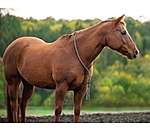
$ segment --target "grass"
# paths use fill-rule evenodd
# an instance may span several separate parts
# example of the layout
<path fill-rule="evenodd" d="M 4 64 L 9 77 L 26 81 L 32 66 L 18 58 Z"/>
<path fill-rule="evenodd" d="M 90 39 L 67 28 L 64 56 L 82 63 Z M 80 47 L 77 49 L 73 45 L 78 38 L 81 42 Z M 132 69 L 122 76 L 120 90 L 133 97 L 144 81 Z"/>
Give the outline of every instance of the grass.
<path fill-rule="evenodd" d="M 98 107 L 88 108 L 82 107 L 81 113 L 84 112 L 84 113 L 89 112 L 122 112 L 137 111 L 150 111 L 150 107 Z M 38 107 L 27 107 L 26 113 L 27 115 L 34 114 L 54 114 L 54 108 L 50 108 Z M 69 109 L 63 109 L 62 113 L 73 113 L 73 112 L 72 108 L 67 108 Z M 5 115 L 6 115 L 6 109 L 0 109 L 0 116 Z"/>
<path fill-rule="evenodd" d="M 126 112 L 133 111 L 131 112 L 136 111 L 150 111 L 150 107 L 95 107 L 88 109 L 87 109 L 83 107 L 82 112 Z"/>

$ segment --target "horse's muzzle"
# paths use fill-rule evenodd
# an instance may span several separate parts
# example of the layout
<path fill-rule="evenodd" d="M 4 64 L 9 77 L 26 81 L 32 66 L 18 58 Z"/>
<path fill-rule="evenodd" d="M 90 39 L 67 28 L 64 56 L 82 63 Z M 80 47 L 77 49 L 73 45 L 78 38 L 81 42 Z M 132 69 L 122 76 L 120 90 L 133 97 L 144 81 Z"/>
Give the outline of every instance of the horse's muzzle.
<path fill-rule="evenodd" d="M 140 51 L 136 50 L 135 49 L 134 56 L 130 53 L 128 53 L 129 56 L 131 60 L 135 58 L 136 58 L 139 53 L 139 52 Z"/>

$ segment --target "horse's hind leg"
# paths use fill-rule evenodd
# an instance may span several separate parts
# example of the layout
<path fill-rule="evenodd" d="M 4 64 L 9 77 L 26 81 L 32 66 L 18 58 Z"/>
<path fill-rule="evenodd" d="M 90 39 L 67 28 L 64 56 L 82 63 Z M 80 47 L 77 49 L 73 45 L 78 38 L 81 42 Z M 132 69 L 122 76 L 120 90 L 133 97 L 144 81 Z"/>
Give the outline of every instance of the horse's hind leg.
<path fill-rule="evenodd" d="M 21 108 L 21 122 L 26 122 L 26 118 L 25 114 L 27 103 L 29 99 L 32 95 L 34 91 L 34 88 L 36 88 L 23 79 L 22 81 L 23 83 L 23 90 L 21 100 L 21 104 L 20 102 Z"/>
<path fill-rule="evenodd" d="M 7 116 L 8 122 L 18 122 L 18 114 L 17 116 L 18 108 L 18 98 L 19 86 L 21 79 L 20 77 L 15 76 L 8 79 L 9 82 L 7 82 L 7 94 L 6 92 L 7 96 Z"/>

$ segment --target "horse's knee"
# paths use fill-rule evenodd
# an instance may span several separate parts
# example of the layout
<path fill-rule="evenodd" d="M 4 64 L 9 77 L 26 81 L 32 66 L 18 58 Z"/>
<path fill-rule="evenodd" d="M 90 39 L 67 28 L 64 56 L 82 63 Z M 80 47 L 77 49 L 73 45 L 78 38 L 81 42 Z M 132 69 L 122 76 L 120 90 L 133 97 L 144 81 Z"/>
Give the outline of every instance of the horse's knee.
<path fill-rule="evenodd" d="M 58 122 L 60 114 L 61 114 L 62 108 L 60 107 L 56 107 L 55 110 L 55 114 L 54 123 Z"/>
<path fill-rule="evenodd" d="M 18 110 L 18 102 L 11 100 L 10 99 L 10 104 L 12 113 L 16 113 Z"/>
<path fill-rule="evenodd" d="M 61 114 L 62 110 L 60 107 L 56 107 L 55 111 L 55 115 L 58 116 Z"/>
<path fill-rule="evenodd" d="M 75 108 L 74 112 L 75 110 L 75 116 L 79 116 L 80 114 L 80 109 L 79 108 Z"/>

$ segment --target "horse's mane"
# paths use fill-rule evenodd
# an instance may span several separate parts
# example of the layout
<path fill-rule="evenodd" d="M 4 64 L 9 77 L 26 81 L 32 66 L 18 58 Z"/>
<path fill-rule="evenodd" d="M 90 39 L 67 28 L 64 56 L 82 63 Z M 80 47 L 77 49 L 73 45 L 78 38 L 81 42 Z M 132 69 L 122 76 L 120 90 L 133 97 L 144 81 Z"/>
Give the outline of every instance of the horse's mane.
<path fill-rule="evenodd" d="M 83 31 L 88 29 L 91 28 L 95 27 L 108 22 L 113 22 L 114 19 L 108 19 L 106 20 L 101 22 L 93 26 L 91 26 L 87 28 L 77 31 L 76 31 L 71 34 L 65 34 L 61 37 L 59 38 L 61 39 L 65 38 L 68 39 L 72 36 L 73 36 L 78 33 L 83 32 Z M 125 27 L 126 25 L 124 21 L 121 22 Z"/>

